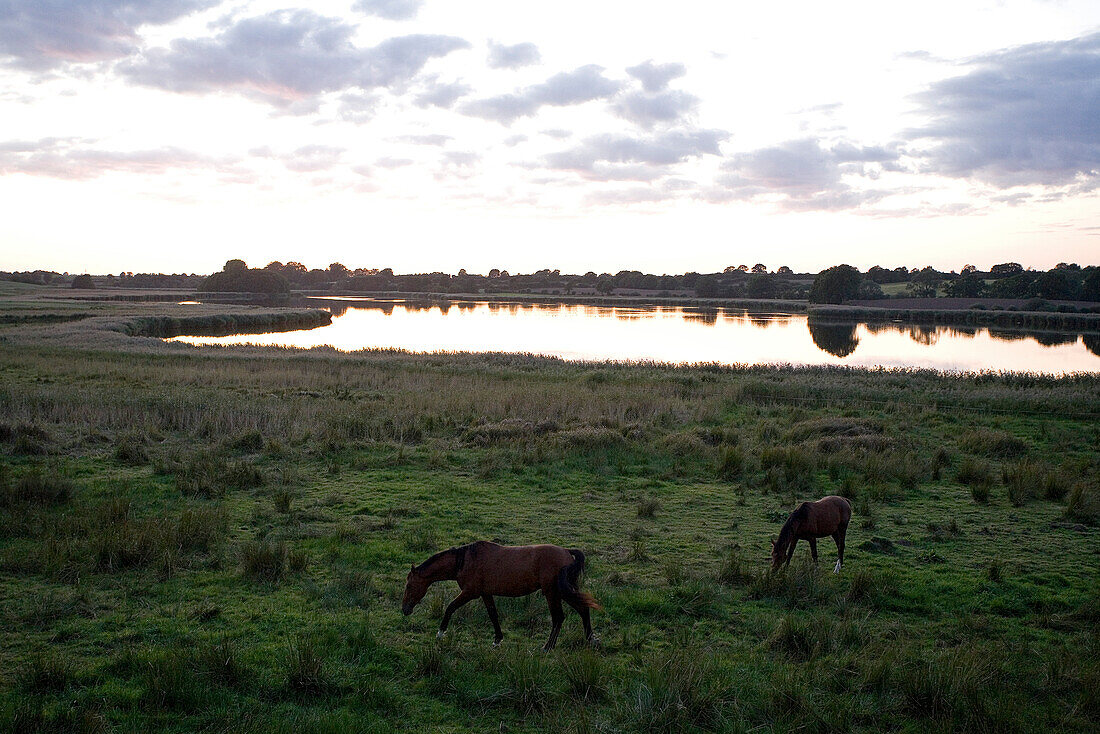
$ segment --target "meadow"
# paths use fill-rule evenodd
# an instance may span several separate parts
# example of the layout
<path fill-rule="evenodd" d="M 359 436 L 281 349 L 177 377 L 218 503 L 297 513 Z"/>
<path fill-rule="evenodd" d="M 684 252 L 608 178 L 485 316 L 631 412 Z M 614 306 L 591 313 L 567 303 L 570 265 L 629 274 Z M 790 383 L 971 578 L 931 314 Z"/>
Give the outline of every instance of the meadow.
<path fill-rule="evenodd" d="M 520 355 L 445 355 L 169 345 L 119 329 L 90 337 L 76 316 L 60 323 L 23 322 L 0 329 L 0 729 L 19 731 L 332 731 L 1095 731 L 1100 722 L 1100 378 L 800 368 L 733 368 L 569 363 Z M 442 641 L 434 633 L 455 584 L 437 585 L 410 618 L 399 613 L 405 573 L 433 552 L 477 539 L 516 544 L 547 542 L 583 549 L 589 559 L 583 587 L 605 606 L 592 616 L 600 647 L 585 646 L 578 617 L 569 610 L 557 651 L 541 653 L 551 620 L 541 597 L 497 601 L 506 641 L 493 649 L 491 624 L 479 603 L 460 609 Z M 769 542 L 798 501 L 842 493 L 855 507 L 843 571 L 832 575 L 835 547 L 824 539 L 816 567 L 802 543 L 789 569 L 768 571 Z"/>

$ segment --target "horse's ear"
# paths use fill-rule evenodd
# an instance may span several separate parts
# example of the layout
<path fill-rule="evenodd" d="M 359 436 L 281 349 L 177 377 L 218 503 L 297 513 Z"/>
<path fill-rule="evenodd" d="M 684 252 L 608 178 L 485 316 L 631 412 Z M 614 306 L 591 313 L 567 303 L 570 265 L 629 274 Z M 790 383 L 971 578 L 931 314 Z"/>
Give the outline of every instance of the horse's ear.
<path fill-rule="evenodd" d="M 416 565 L 414 564 L 412 564 L 410 569 L 410 573 L 415 571 L 416 567 Z"/>
<path fill-rule="evenodd" d="M 774 538 L 769 540 L 773 548 L 775 547 L 776 543 L 775 539 Z"/>

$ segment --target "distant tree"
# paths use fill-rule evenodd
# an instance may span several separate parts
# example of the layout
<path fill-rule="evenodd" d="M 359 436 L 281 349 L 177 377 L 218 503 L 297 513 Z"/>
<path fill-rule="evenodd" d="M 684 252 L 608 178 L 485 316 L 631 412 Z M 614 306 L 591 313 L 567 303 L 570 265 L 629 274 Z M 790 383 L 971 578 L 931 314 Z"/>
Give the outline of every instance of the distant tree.
<path fill-rule="evenodd" d="M 808 300 L 813 303 L 831 303 L 838 304 L 857 297 L 862 277 L 858 269 L 846 264 L 841 264 L 822 271 L 815 277 L 808 296 Z"/>
<path fill-rule="evenodd" d="M 751 272 L 758 274 L 763 273 L 767 273 L 767 268 L 764 264 L 758 263 L 751 268 Z"/>
<path fill-rule="evenodd" d="M 746 291 L 747 295 L 752 298 L 770 299 L 776 297 L 777 291 L 776 285 L 773 279 L 766 274 L 756 273 L 749 280 Z"/>
<path fill-rule="evenodd" d="M 742 264 L 742 265 L 737 266 L 736 270 L 747 273 L 749 271 L 749 267 L 746 265 Z"/>
<path fill-rule="evenodd" d="M 785 266 L 781 266 L 777 269 L 777 273 L 781 275 L 789 275 L 794 274 L 790 267 L 783 265 Z"/>
<path fill-rule="evenodd" d="M 1060 262 L 1055 266 L 1054 270 L 1059 270 L 1080 271 L 1082 267 L 1076 263 L 1070 263 Z"/>
<path fill-rule="evenodd" d="M 860 283 L 857 295 L 859 300 L 874 300 L 884 298 L 885 296 L 879 284 L 872 280 L 868 279 L 863 279 Z"/>
<path fill-rule="evenodd" d="M 199 285 L 198 290 L 202 292 L 236 292 L 266 294 L 271 295 L 289 293 L 289 283 L 286 277 L 279 273 L 258 269 L 248 269 L 241 260 L 229 260 L 223 270 L 208 277 Z"/>
<path fill-rule="evenodd" d="M 272 271 L 277 272 L 281 272 L 284 267 L 282 263 L 278 261 L 272 261 L 265 266 L 264 270 Z"/>
<path fill-rule="evenodd" d="M 736 272 L 738 268 L 735 266 L 730 265 L 725 267 L 722 272 L 727 274 L 731 273 Z"/>
<path fill-rule="evenodd" d="M 328 271 L 331 276 L 336 279 L 340 279 L 348 277 L 349 272 L 350 272 L 348 268 L 339 262 L 333 262 L 328 267 Z"/>
<path fill-rule="evenodd" d="M 1029 296 L 1055 300 L 1073 300 L 1077 294 L 1077 284 L 1076 280 L 1068 269 L 1055 269 L 1039 274 L 1028 289 Z"/>
<path fill-rule="evenodd" d="M 95 285 L 90 274 L 81 274 L 74 277 L 71 286 L 74 289 L 94 289 Z"/>
<path fill-rule="evenodd" d="M 977 267 L 971 264 L 966 264 L 962 269 L 961 273 L 973 273 L 977 272 Z"/>
<path fill-rule="evenodd" d="M 609 294 L 614 291 L 615 287 L 613 276 L 609 274 L 604 274 L 599 276 L 595 285 L 595 289 L 602 294 Z"/>
<path fill-rule="evenodd" d="M 496 279 L 501 277 L 501 273 L 500 269 L 494 268 L 489 270 L 488 277 L 491 279 Z"/>
<path fill-rule="evenodd" d="M 1030 287 L 1036 276 L 1032 273 L 1025 271 L 1020 271 L 1014 275 L 998 279 L 987 287 L 987 295 L 996 298 L 1022 298 L 1027 296 Z"/>
<path fill-rule="evenodd" d="M 990 270 L 991 275 L 997 278 L 1008 277 L 1023 272 L 1024 268 L 1018 263 L 1011 262 L 993 265 Z"/>
<path fill-rule="evenodd" d="M 976 268 L 968 271 L 964 266 L 963 273 L 944 286 L 944 291 L 947 296 L 959 298 L 981 298 L 985 291 L 985 285 L 984 280 L 977 275 Z"/>
<path fill-rule="evenodd" d="M 910 282 L 906 285 L 906 290 L 911 296 L 919 298 L 932 298 L 936 296 L 940 285 L 943 280 L 943 274 L 937 271 L 930 266 L 926 266 L 925 268 L 911 275 Z"/>
<path fill-rule="evenodd" d="M 1091 267 L 1086 269 L 1086 274 L 1082 282 L 1081 289 L 1079 296 L 1082 300 L 1100 302 L 1100 268 L 1096 267 Z"/>

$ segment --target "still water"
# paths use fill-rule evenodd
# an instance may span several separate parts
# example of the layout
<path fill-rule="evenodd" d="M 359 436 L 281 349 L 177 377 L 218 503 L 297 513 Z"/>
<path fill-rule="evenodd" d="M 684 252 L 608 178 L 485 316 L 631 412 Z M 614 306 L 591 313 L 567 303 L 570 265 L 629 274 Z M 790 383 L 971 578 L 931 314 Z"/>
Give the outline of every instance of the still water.
<path fill-rule="evenodd" d="M 434 304 L 349 298 L 316 300 L 334 313 L 331 325 L 309 330 L 213 337 L 177 337 L 173 340 L 197 344 L 246 344 L 309 347 L 324 345 L 347 351 L 369 348 L 396 348 L 416 352 L 520 352 L 578 360 L 651 361 L 669 363 L 841 365 L 860 367 L 912 367 L 951 371 L 1006 371 L 1047 373 L 1100 372 L 1100 335 L 1022 331 L 969 327 L 919 326 L 894 323 L 818 323 L 802 315 L 749 312 L 738 309 L 699 309 L 687 307 L 619 307 L 471 302 Z"/>

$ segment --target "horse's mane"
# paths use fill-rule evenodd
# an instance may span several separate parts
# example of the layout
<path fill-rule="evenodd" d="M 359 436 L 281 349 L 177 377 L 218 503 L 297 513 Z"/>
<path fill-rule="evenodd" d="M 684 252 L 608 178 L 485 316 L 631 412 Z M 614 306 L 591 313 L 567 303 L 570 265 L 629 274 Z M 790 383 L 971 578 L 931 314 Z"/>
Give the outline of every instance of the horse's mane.
<path fill-rule="evenodd" d="M 446 550 L 435 553 L 420 565 L 415 567 L 415 572 L 420 573 L 426 571 L 439 561 L 449 555 L 458 554 L 457 565 L 461 566 L 464 560 L 466 552 L 475 544 L 469 544 L 462 546 L 452 547 Z"/>
<path fill-rule="evenodd" d="M 776 544 L 779 548 L 785 548 L 794 529 L 795 520 L 804 520 L 807 513 L 806 503 L 802 503 L 788 518 L 781 529 Z"/>

